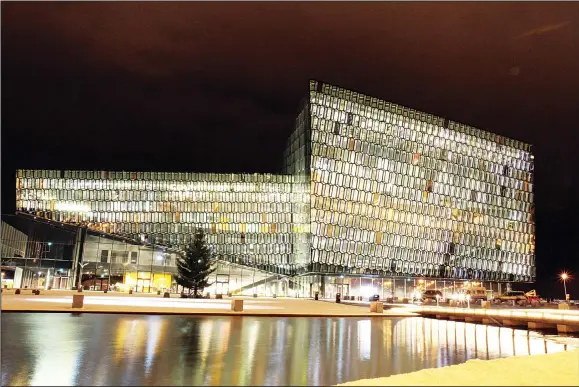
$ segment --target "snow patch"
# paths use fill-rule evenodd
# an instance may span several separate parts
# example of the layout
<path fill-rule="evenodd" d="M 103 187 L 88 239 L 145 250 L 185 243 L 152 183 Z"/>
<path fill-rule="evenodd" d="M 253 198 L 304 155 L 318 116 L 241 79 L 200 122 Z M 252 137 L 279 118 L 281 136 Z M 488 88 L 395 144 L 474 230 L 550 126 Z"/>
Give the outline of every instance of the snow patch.
<path fill-rule="evenodd" d="M 470 360 L 463 364 L 431 369 L 426 369 L 415 372 L 374 379 L 366 379 L 342 384 L 338 386 L 579 386 L 579 350 L 573 350 L 549 354 L 526 356 L 518 356 L 489 360 Z"/>

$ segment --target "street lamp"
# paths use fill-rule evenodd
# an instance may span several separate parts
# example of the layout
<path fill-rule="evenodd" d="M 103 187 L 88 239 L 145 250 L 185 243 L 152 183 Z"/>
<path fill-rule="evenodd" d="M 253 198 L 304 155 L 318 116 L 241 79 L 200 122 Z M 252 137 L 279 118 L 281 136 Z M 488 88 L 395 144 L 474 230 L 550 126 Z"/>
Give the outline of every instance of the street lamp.
<path fill-rule="evenodd" d="M 89 264 L 89 262 L 82 263 L 80 262 L 78 263 L 81 268 L 78 279 L 77 291 L 80 292 L 82 291 L 82 272 L 85 266 Z"/>
<path fill-rule="evenodd" d="M 566 281 L 566 280 L 571 278 L 567 272 L 564 272 L 560 274 L 560 277 L 563 282 L 564 287 L 565 299 L 566 301 L 567 299 Z"/>

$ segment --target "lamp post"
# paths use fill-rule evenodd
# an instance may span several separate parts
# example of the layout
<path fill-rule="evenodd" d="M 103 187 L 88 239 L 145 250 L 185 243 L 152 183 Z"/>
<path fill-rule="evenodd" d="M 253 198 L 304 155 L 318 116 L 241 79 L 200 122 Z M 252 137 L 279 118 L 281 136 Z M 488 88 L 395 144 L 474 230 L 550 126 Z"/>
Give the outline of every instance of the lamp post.
<path fill-rule="evenodd" d="M 82 284 L 81 286 L 82 280 L 82 270 L 83 270 L 85 266 L 89 264 L 89 262 L 82 263 L 80 262 L 78 263 L 81 268 L 80 273 L 79 271 L 79 276 L 77 288 L 77 291 L 82 291 Z"/>
<path fill-rule="evenodd" d="M 567 302 L 567 295 L 566 284 L 566 280 L 570 278 L 569 277 L 568 273 L 564 272 L 560 274 L 560 277 L 563 282 L 564 287 L 565 299 Z"/>

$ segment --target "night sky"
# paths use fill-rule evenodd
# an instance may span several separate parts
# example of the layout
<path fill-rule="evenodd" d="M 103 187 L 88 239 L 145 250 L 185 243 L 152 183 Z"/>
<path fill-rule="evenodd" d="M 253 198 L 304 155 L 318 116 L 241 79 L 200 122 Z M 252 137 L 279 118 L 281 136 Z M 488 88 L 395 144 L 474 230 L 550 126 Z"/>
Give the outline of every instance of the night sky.
<path fill-rule="evenodd" d="M 280 172 L 286 138 L 290 133 L 299 102 L 308 89 L 308 79 L 317 79 L 534 144 L 536 171 L 538 289 L 546 296 L 563 297 L 562 285 L 556 283 L 556 273 L 565 267 L 578 275 L 569 288 L 572 298 L 579 298 L 578 238 L 579 152 L 576 130 L 579 117 L 579 3 L 416 3 L 178 3 L 128 2 L 60 3 L 2 2 L 2 158 L 2 213 L 14 213 L 14 169 L 84 169 L 224 172 Z"/>

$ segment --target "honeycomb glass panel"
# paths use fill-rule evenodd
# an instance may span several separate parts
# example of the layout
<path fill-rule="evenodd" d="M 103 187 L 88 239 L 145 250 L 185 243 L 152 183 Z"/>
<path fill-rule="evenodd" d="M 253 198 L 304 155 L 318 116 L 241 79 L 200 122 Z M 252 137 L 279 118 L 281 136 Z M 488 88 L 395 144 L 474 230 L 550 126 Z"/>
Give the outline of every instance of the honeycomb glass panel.
<path fill-rule="evenodd" d="M 312 80 L 309 93 L 301 104 L 283 156 L 283 175 L 144 172 L 19 170 L 16 175 L 16 201 L 18 210 L 61 222 L 83 225 L 99 232 L 119 235 L 139 241 L 180 248 L 190 241 L 192 232 L 198 227 L 205 229 L 208 241 L 219 258 L 241 264 L 283 267 L 294 273 L 371 273 L 383 276 L 429 276 L 459 279 L 533 281 L 535 275 L 534 160 L 530 145 L 471 127 Z"/>

